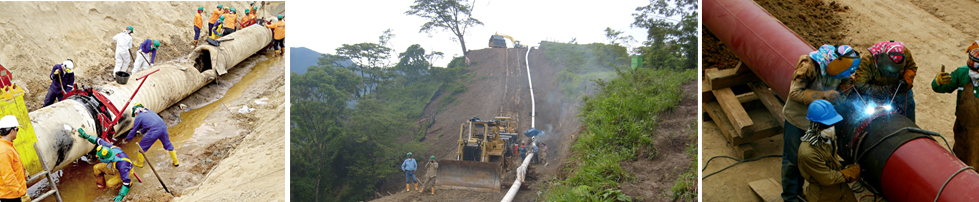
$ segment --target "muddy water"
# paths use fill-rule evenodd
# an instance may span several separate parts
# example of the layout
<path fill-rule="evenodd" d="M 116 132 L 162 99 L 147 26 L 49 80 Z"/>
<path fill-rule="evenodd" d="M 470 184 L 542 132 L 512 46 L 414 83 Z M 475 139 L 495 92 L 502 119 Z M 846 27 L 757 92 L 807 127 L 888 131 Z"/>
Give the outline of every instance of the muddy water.
<path fill-rule="evenodd" d="M 198 157 L 203 154 L 190 153 L 202 151 L 216 142 L 239 133 L 229 133 L 224 131 L 235 130 L 235 125 L 223 121 L 219 123 L 209 123 L 204 119 L 217 110 L 228 110 L 224 114 L 235 114 L 240 106 L 231 107 L 223 104 L 239 98 L 250 85 L 265 74 L 273 63 L 279 62 L 280 58 L 247 62 L 265 56 L 258 56 L 248 60 L 229 72 L 228 76 L 234 77 L 236 73 L 245 74 L 218 99 L 201 107 L 192 109 L 179 115 L 180 122 L 168 129 L 171 141 L 181 162 L 181 167 L 173 167 L 171 158 L 159 142 L 154 143 L 146 153 L 147 158 L 161 175 L 171 192 L 184 188 L 195 186 L 202 179 L 190 180 L 182 179 L 183 184 L 175 184 L 179 181 L 166 174 L 178 172 L 186 172 L 197 164 L 208 164 L 212 162 L 203 162 L 199 159 L 192 159 L 187 157 Z M 117 194 L 119 190 L 105 189 L 98 189 L 95 185 L 92 164 L 79 159 L 62 170 L 56 172 L 58 187 L 65 201 L 92 201 L 100 198 L 109 200 Z M 137 175 L 144 180 L 141 184 L 133 177 L 133 186 L 128 198 L 132 198 L 135 194 L 148 192 L 163 191 L 148 164 L 141 168 L 133 168 Z M 121 146 L 133 161 L 137 160 L 136 154 L 138 151 L 136 143 L 143 137 L 139 136 Z M 33 187 L 44 187 L 39 190 L 35 188 L 28 192 L 33 196 L 38 196 L 42 190 L 49 190 L 45 179 Z M 214 91 L 210 89 L 198 91 L 195 95 Z M 44 202 L 52 202 L 57 201 L 52 197 L 48 197 Z M 213 97 L 213 95 L 199 95 L 197 97 Z M 255 107 L 255 102 L 249 102 L 251 108 Z M 237 80 L 237 77 L 229 80 Z M 165 118 L 169 117 L 161 114 Z"/>

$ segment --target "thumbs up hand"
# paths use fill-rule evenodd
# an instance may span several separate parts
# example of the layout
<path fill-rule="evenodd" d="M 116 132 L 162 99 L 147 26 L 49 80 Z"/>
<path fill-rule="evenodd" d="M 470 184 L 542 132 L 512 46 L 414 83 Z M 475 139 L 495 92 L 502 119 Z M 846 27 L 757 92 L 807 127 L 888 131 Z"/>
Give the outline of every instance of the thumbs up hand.
<path fill-rule="evenodd" d="M 943 65 L 942 64 L 941 71 L 935 78 L 935 82 L 939 85 L 943 85 L 951 83 L 951 77 L 949 73 L 945 72 L 945 66 Z"/>

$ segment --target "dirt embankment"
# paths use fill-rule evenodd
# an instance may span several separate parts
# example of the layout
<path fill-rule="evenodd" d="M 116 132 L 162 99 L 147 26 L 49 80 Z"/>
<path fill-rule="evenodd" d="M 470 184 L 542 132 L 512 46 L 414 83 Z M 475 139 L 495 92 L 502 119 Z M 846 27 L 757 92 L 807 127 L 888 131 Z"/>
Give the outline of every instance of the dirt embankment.
<path fill-rule="evenodd" d="M 867 0 L 858 0 L 835 3 L 844 12 L 836 12 L 830 7 L 808 6 L 810 1 L 781 2 L 782 6 L 793 4 L 789 6 L 802 9 L 789 12 L 778 11 L 777 3 L 758 2 L 776 17 L 813 45 L 830 44 L 850 44 L 863 54 L 867 54 L 866 48 L 880 41 L 895 40 L 904 42 L 909 49 L 913 49 L 918 69 L 913 88 L 916 95 L 916 105 L 917 125 L 924 129 L 942 133 L 954 146 L 952 128 L 954 118 L 955 96 L 951 94 L 939 94 L 932 91 L 929 84 L 939 71 L 939 67 L 943 64 L 950 67 L 962 66 L 967 59 L 963 51 L 978 37 L 979 31 L 973 25 L 979 25 L 967 16 L 972 10 L 979 9 L 979 2 L 964 0 L 942 1 L 892 1 L 884 2 Z M 756 201 L 761 200 L 746 186 L 748 182 L 767 178 L 780 179 L 780 158 L 770 158 L 735 166 L 703 181 L 705 201 Z M 734 152 L 727 144 L 717 127 L 710 121 L 705 121 L 703 131 L 703 160 L 720 155 L 733 156 Z M 754 147 L 759 155 L 781 154 L 782 136 L 775 136 L 770 138 L 756 141 Z M 831 22 L 827 25 L 840 25 L 842 29 L 838 29 L 833 26 L 829 27 L 810 25 L 797 16 L 811 16 L 814 13 L 836 13 L 838 17 L 829 18 L 839 22 Z M 716 160 L 704 170 L 706 174 L 712 172 L 731 164 L 729 160 Z M 705 49 L 704 58 L 717 54 L 709 52 Z M 833 5 L 828 1 L 823 1 L 823 5 Z M 842 38 L 832 38 L 836 34 Z"/>

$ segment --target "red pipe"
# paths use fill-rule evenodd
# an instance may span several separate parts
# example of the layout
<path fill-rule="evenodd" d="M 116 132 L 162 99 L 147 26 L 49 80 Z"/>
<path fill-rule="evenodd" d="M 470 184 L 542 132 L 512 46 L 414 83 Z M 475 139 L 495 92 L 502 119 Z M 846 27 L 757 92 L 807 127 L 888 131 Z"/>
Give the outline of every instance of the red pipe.
<path fill-rule="evenodd" d="M 945 181 L 952 178 L 942 191 L 938 201 L 979 201 L 979 174 L 972 170 L 965 170 L 952 177 L 953 173 L 968 165 L 961 161 L 951 153 L 931 139 L 923 138 L 918 138 L 907 142 L 901 146 L 888 158 L 881 175 L 881 191 L 888 200 L 896 202 L 905 201 L 933 201 Z"/>
<path fill-rule="evenodd" d="M 793 73 L 799 57 L 815 50 L 812 46 L 788 28 L 753 1 L 749 0 L 703 0 L 703 23 L 709 30 L 735 53 L 758 77 L 772 88 L 782 99 L 786 100 Z"/>
<path fill-rule="evenodd" d="M 795 66 L 800 56 L 815 50 L 814 48 L 751 0 L 703 0 L 703 24 L 725 44 L 763 81 L 767 84 L 782 98 L 786 99 Z M 901 145 L 887 160 L 881 175 L 881 192 L 890 201 L 933 201 L 944 183 L 954 173 L 966 165 L 934 140 L 922 138 L 918 138 Z M 973 170 L 965 170 L 954 176 L 943 189 L 938 201 L 979 201 L 979 175 Z"/>

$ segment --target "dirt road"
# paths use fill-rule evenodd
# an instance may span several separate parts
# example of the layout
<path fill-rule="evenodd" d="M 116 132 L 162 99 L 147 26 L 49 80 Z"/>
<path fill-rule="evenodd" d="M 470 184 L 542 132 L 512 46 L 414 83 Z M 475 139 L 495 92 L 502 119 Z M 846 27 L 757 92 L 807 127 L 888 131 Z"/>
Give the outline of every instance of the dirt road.
<path fill-rule="evenodd" d="M 823 5 L 835 4 L 842 10 L 824 6 L 794 6 L 787 2 L 756 0 L 768 10 L 791 10 L 771 13 L 810 43 L 829 43 L 850 44 L 864 53 L 868 47 L 880 41 L 891 40 L 904 41 L 914 52 L 918 70 L 913 89 L 916 95 L 916 106 L 917 123 L 921 128 L 941 133 L 954 145 L 951 128 L 954 120 L 955 94 L 935 94 L 930 87 L 930 83 L 943 63 L 950 68 L 963 66 L 967 59 L 964 53 L 965 48 L 975 39 L 979 38 L 979 29 L 974 28 L 978 23 L 967 14 L 975 9 L 979 9 L 979 2 L 963 0 L 941 1 L 890 1 L 886 2 L 866 0 L 839 2 L 823 1 Z M 735 166 L 721 173 L 704 180 L 704 201 L 757 201 L 761 199 L 753 193 L 747 185 L 748 182 L 767 178 L 780 179 L 780 158 L 771 158 Z M 714 123 L 708 121 L 704 123 L 703 136 L 703 160 L 720 155 L 734 156 L 734 151 L 729 147 Z M 759 155 L 781 154 L 781 135 L 757 141 L 754 146 Z M 807 18 L 799 16 L 822 15 L 826 13 L 831 13 L 839 16 L 839 21 L 831 21 L 828 25 L 841 25 L 842 29 L 817 23 L 803 23 Z M 732 163 L 728 160 L 717 160 L 706 167 L 705 174 L 715 171 Z M 706 59 L 712 53 L 704 52 Z M 808 18 L 808 20 L 820 20 L 817 18 Z M 704 39 L 706 47 L 709 39 Z M 819 1 L 800 1 L 805 3 Z M 843 38 L 831 38 L 838 35 Z M 812 44 L 818 46 L 823 44 Z"/>

